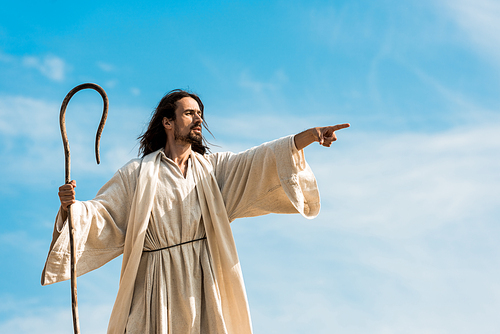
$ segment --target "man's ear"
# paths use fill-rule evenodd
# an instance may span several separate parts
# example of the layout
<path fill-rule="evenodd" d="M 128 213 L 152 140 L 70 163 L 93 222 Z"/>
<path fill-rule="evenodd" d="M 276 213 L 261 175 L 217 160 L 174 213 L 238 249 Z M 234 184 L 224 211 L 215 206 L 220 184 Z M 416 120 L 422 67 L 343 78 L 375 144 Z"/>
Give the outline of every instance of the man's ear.
<path fill-rule="evenodd" d="M 172 129 L 172 121 L 170 120 L 166 117 L 164 117 L 162 121 L 162 123 L 165 129 Z"/>

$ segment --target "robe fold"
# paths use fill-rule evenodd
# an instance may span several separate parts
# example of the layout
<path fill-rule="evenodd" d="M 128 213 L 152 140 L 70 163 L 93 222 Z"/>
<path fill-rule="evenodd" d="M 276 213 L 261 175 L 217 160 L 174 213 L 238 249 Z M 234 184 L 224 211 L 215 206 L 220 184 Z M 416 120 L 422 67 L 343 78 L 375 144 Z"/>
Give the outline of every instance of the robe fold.
<path fill-rule="evenodd" d="M 203 156 L 192 151 L 187 178 L 191 177 L 194 199 L 200 208 L 202 228 L 194 228 L 191 238 L 200 237 L 199 233 L 206 233 L 207 240 L 189 244 L 188 250 L 207 257 L 209 261 L 201 261 L 203 278 L 212 282 L 212 291 L 218 301 L 216 306 L 223 320 L 223 325 L 212 319 L 206 323 L 217 323 L 211 332 L 219 332 L 216 327 L 221 325 L 228 334 L 252 334 L 249 310 L 242 275 L 230 224 L 233 220 L 242 217 L 250 217 L 272 213 L 299 213 L 308 218 L 314 218 L 319 212 L 319 194 L 314 176 L 305 160 L 303 152 L 295 148 L 293 136 L 288 136 L 253 148 L 237 154 L 229 153 L 217 153 Z M 107 331 L 114 334 L 132 333 L 130 319 L 135 312 L 132 303 L 139 291 L 151 294 L 149 285 L 140 285 L 149 260 L 144 254 L 147 247 L 158 244 L 155 237 L 151 232 L 152 224 L 171 224 L 175 222 L 156 222 L 166 212 L 156 213 L 155 193 L 176 193 L 179 182 L 164 182 L 164 177 L 160 178 L 166 165 L 164 153 L 160 150 L 139 159 L 134 159 L 119 170 L 101 189 L 93 200 L 75 203 L 71 207 L 76 233 L 77 263 L 77 276 L 98 268 L 123 253 L 122 267 L 118 292 Z M 70 258 L 68 226 L 61 211 L 57 215 L 52 241 L 42 277 L 42 286 L 70 279 Z M 135 319 L 139 324 L 147 323 L 151 332 L 162 332 L 157 325 L 149 324 L 147 319 Z M 167 257 L 180 256 L 181 252 L 174 247 Z M 175 242 L 186 242 L 179 236 L 169 236 Z M 163 247 L 170 242 L 167 238 L 154 247 Z M 165 277 L 168 286 L 170 277 Z M 203 294 L 208 293 L 204 287 Z M 183 201 L 184 197 L 176 201 Z"/>

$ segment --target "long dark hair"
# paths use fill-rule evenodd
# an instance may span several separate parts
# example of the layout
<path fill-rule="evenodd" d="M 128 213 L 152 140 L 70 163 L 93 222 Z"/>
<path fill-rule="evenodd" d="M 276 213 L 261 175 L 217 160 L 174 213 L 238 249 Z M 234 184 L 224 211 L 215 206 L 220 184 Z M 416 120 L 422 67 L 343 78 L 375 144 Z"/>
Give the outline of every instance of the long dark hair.
<path fill-rule="evenodd" d="M 161 100 L 153 113 L 147 129 L 142 135 L 137 138 L 140 139 L 139 156 L 143 157 L 161 148 L 165 147 L 167 139 L 166 133 L 162 123 L 163 118 L 166 117 L 170 120 L 175 120 L 176 116 L 175 111 L 177 107 L 176 102 L 185 97 L 191 97 L 197 102 L 202 113 L 203 125 L 210 134 L 210 132 L 204 118 L 204 106 L 200 98 L 195 94 L 179 89 L 175 89 L 166 94 Z M 204 137 L 202 136 L 202 143 L 193 143 L 191 147 L 194 151 L 203 155 L 210 150 Z"/>

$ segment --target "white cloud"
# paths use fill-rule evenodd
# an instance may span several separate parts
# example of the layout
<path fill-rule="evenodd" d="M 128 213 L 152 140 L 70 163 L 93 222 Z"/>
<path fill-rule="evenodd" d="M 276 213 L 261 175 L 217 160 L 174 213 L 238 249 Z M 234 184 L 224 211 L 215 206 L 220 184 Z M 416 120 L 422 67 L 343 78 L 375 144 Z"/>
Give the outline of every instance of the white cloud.
<path fill-rule="evenodd" d="M 51 121 L 49 115 L 52 111 L 56 116 L 59 107 L 55 104 L 45 102 L 40 100 L 19 96 L 4 96 L 0 98 L 0 133 L 8 137 L 28 135 L 34 139 L 41 139 L 55 132 L 57 123 Z"/>
<path fill-rule="evenodd" d="M 19 230 L 10 232 L 0 233 L 0 242 L 3 246 L 16 251 L 20 253 L 25 252 L 33 256 L 40 254 L 46 251 L 47 246 L 46 243 L 39 239 L 34 237 L 25 231 Z"/>
<path fill-rule="evenodd" d="M 102 71 L 107 72 L 111 72 L 116 70 L 116 67 L 114 65 L 104 62 L 99 61 L 98 63 L 97 61 L 97 65 Z"/>
<path fill-rule="evenodd" d="M 492 253 L 482 257 L 478 265 L 478 253 L 466 256 L 470 250 L 467 239 L 457 240 L 453 243 L 441 235 L 437 236 L 437 247 L 430 244 L 432 239 L 408 239 L 396 241 L 383 238 L 366 239 L 353 234 L 342 234 L 337 231 L 318 230 L 314 224 L 303 222 L 300 230 L 295 230 L 297 236 L 315 230 L 315 240 L 310 240 L 306 246 L 281 238 L 279 234 L 271 234 L 273 247 L 254 240 L 250 252 L 257 252 L 250 264 L 258 268 L 263 265 L 263 270 L 246 280 L 250 288 L 249 295 L 256 332 L 277 333 L 302 333 L 306 332 L 323 333 L 341 332 L 346 333 L 493 333 L 500 323 L 494 312 L 500 306 L 498 260 L 499 246 L 489 249 Z M 452 250 L 453 246 L 466 248 L 463 252 Z M 284 231 L 290 224 L 283 221 L 280 226 Z M 255 235 L 251 232 L 246 238 L 252 239 Z M 249 269 L 246 265 L 243 272 L 248 275 Z M 281 258 L 274 253 L 285 253 Z M 248 231 L 257 228 L 253 225 Z"/>
<path fill-rule="evenodd" d="M 223 151 L 229 151 L 238 152 L 260 144 L 283 136 L 290 135 L 291 124 L 296 126 L 295 131 L 301 131 L 320 123 L 320 117 L 316 116 L 310 116 L 306 119 L 303 117 L 289 115 L 283 116 L 278 112 L 268 112 L 261 110 L 258 114 L 249 112 L 241 111 L 230 115 L 232 117 L 212 115 L 207 116 L 210 129 L 217 139 L 214 143 L 221 146 Z M 210 135 L 205 134 L 210 140 Z"/>
<path fill-rule="evenodd" d="M 355 229 L 362 233 L 369 233 L 390 236 L 419 234 L 454 223 L 489 215 L 500 206 L 500 176 L 497 172 L 500 168 L 500 124 L 495 123 L 476 127 L 463 127 L 436 134 L 411 134 L 391 135 L 376 133 L 361 134 L 357 133 L 349 134 L 350 129 L 346 130 L 345 136 L 349 143 L 342 145 L 341 152 L 335 152 L 332 156 L 327 152 L 314 152 L 315 169 L 319 179 L 322 192 L 331 203 L 324 215 L 335 214 L 336 223 L 347 229 Z"/>
<path fill-rule="evenodd" d="M 331 149 L 315 146 L 306 149 L 306 156 L 317 177 L 322 197 L 322 211 L 316 220 L 306 221 L 300 217 L 278 216 L 258 218 L 262 223 L 235 222 L 233 229 L 237 235 L 245 274 L 249 274 L 250 297 L 256 328 L 271 333 L 302 333 L 307 330 L 317 333 L 343 332 L 348 333 L 495 333 L 500 323 L 494 312 L 500 307 L 500 247 L 497 242 L 500 203 L 500 122 L 459 128 L 436 133 L 360 133 L 352 129 L 345 130 Z M 326 324 L 320 319 L 331 319 Z"/>
<path fill-rule="evenodd" d="M 500 3 L 495 0 L 443 0 L 442 3 L 449 14 L 453 18 L 473 44 L 489 56 L 493 58 L 494 62 L 498 65 L 500 60 L 500 36 L 497 31 L 500 31 Z"/>
<path fill-rule="evenodd" d="M 108 88 L 114 88 L 118 85 L 119 81 L 116 79 L 111 79 L 113 80 L 109 80 L 105 82 L 105 86 Z"/>
<path fill-rule="evenodd" d="M 285 73 L 285 72 L 281 70 L 276 70 L 273 74 L 267 81 L 259 80 L 254 79 L 252 74 L 247 71 L 243 71 L 240 76 L 239 85 L 244 88 L 248 89 L 254 93 L 262 93 L 266 91 L 275 91 L 279 89 L 282 85 L 288 82 L 288 78 Z"/>
<path fill-rule="evenodd" d="M 25 56 L 22 61 L 23 65 L 29 68 L 35 68 L 41 73 L 48 78 L 55 81 L 64 81 L 65 77 L 68 67 L 64 60 L 56 56 L 49 55 L 42 58 L 34 56 Z"/>
<path fill-rule="evenodd" d="M 3 191 L 7 191 L 8 185 L 23 184 L 39 185 L 53 182 L 60 182 L 61 178 L 60 174 L 64 167 L 64 154 L 59 126 L 59 115 L 60 103 L 51 102 L 19 96 L 0 96 L 0 137 L 3 144 L 2 151 L 3 157 L 12 163 L 2 165 L 1 172 L 11 177 L 2 179 Z M 101 116 L 102 108 L 99 95 L 95 94 L 89 97 L 92 102 L 70 101 L 66 116 L 66 123 L 71 151 L 72 170 L 97 175 L 109 175 L 134 156 L 135 134 L 130 138 L 130 133 L 139 133 L 141 126 L 141 110 L 132 110 L 124 108 L 111 107 L 101 141 L 101 156 L 102 166 L 96 166 L 94 155 L 94 146 L 95 134 Z M 115 110 L 120 110 L 120 114 L 116 114 Z M 85 98 L 80 96 L 74 100 Z"/>
<path fill-rule="evenodd" d="M 350 232 L 392 238 L 403 238 L 422 235 L 470 220 L 491 219 L 491 215 L 500 207 L 500 176 L 497 172 L 500 168 L 500 123 L 498 117 L 480 116 L 485 111 L 475 108 L 473 104 L 453 95 L 448 99 L 472 116 L 461 116 L 460 126 L 444 131 L 432 133 L 361 133 L 356 131 L 356 126 L 339 132 L 339 141 L 330 149 L 320 148 L 316 143 L 306 150 L 306 155 L 318 178 L 323 204 L 321 215 L 313 224 L 321 224 L 324 228 L 343 229 Z M 244 113 L 233 113 L 230 118 L 213 116 L 208 120 L 212 130 L 219 140 L 214 143 L 222 146 L 213 150 L 238 152 L 265 141 L 290 134 L 291 124 L 297 124 L 305 129 L 323 123 L 322 117 L 281 116 L 263 111 L 263 114 L 248 116 Z"/>
<path fill-rule="evenodd" d="M 23 334 L 27 333 L 54 334 L 73 333 L 73 328 L 71 310 L 70 306 L 66 308 L 40 307 L 34 307 L 31 305 L 25 305 L 26 309 L 17 311 L 17 315 L 12 317 L 7 320 L 0 322 L 0 332 L 7 334 Z M 88 307 L 85 305 L 80 305 L 79 311 L 80 319 L 80 326 L 82 333 L 94 333 L 96 334 L 105 332 L 111 307 L 110 305 L 92 305 Z"/>
<path fill-rule="evenodd" d="M 135 96 L 139 96 L 141 94 L 141 90 L 139 88 L 134 87 L 130 88 L 130 90 L 131 94 Z"/>

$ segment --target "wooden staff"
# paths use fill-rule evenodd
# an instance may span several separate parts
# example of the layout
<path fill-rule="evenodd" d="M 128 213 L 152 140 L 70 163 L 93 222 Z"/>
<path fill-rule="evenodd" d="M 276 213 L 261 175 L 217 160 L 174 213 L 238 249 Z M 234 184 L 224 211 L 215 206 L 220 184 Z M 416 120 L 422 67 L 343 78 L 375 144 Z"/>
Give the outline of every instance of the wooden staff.
<path fill-rule="evenodd" d="M 79 91 L 85 89 L 93 89 L 100 93 L 103 99 L 104 104 L 102 117 L 97 131 L 95 145 L 95 152 L 97 164 L 100 164 L 99 148 L 100 138 L 106 121 L 108 110 L 108 98 L 104 90 L 99 85 L 92 83 L 85 83 L 73 88 L 66 96 L 61 106 L 60 115 L 60 126 L 65 154 L 65 183 L 67 184 L 71 182 L 70 173 L 70 150 L 65 123 L 65 114 L 67 105 L 74 94 Z M 68 208 L 68 217 L 70 242 L 71 264 L 71 287 L 72 305 L 73 325 L 75 334 L 80 334 L 77 297 L 77 292 L 76 257 L 76 247 L 74 239 L 74 234 L 75 234 L 70 205 Z"/>

